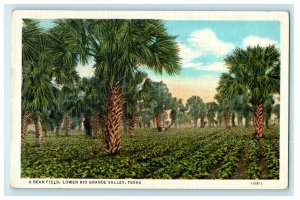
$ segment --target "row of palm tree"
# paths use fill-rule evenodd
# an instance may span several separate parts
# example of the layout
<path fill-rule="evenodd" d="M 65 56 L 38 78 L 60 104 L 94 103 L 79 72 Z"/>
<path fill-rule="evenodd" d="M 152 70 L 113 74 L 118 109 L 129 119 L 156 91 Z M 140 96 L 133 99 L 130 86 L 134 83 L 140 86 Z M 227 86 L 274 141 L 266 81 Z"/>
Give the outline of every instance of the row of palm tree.
<path fill-rule="evenodd" d="M 37 139 L 37 144 L 41 146 L 42 136 L 41 113 L 51 114 L 57 119 L 62 118 L 57 116 L 63 113 L 66 126 L 66 135 L 70 135 L 70 112 L 83 113 L 93 112 L 92 132 L 102 127 L 106 146 L 105 151 L 111 154 L 118 152 L 121 147 L 121 130 L 124 117 L 129 119 L 129 129 L 131 133 L 135 118 L 135 105 L 137 101 L 136 94 L 129 93 L 139 90 L 132 85 L 141 83 L 139 68 L 143 66 L 160 74 L 164 71 L 168 74 L 173 75 L 178 74 L 181 69 L 180 65 L 179 50 L 175 42 L 175 37 L 168 34 L 164 25 L 160 20 L 86 20 L 71 19 L 56 20 L 54 27 L 46 31 L 40 28 L 37 21 L 25 19 L 23 26 L 23 54 L 22 115 L 22 145 L 26 145 L 26 129 L 28 122 L 29 114 L 34 114 Z M 83 87 L 89 85 L 91 80 L 82 80 L 81 86 L 84 90 L 82 100 L 91 101 L 81 108 L 83 101 L 75 102 L 80 97 L 78 74 L 75 69 L 78 64 L 86 65 L 90 59 L 94 61 L 94 73 L 92 89 Z M 129 115 L 124 116 L 124 107 Z M 59 101 L 60 96 L 64 101 Z M 61 107 L 65 109 L 62 113 Z"/>
<path fill-rule="evenodd" d="M 56 129 L 57 136 L 63 120 L 66 136 L 70 136 L 74 121 L 72 117 L 78 119 L 79 131 L 83 123 L 86 132 L 94 138 L 98 138 L 102 133 L 105 143 L 105 151 L 110 154 L 117 153 L 121 148 L 121 135 L 122 129 L 133 137 L 136 124 L 146 124 L 149 128 L 150 120 L 155 121 L 157 131 L 170 128 L 173 124 L 175 128 L 179 122 L 186 122 L 193 118 L 196 128 L 199 118 L 202 129 L 208 121 L 208 127 L 225 122 L 225 127 L 236 126 L 235 118 L 240 126 L 245 118 L 245 126 L 248 127 L 251 120 L 254 121 L 255 132 L 258 138 L 262 138 L 263 124 L 267 127 L 273 111 L 279 117 L 279 103 L 274 107 L 274 95 L 279 94 L 280 76 L 280 57 L 279 50 L 274 46 L 262 47 L 258 46 L 245 49 L 237 48 L 224 59 L 229 71 L 221 75 L 215 98 L 216 102 L 205 103 L 199 96 L 191 96 L 184 105 L 181 99 L 174 98 L 164 82 L 155 82 L 149 79 L 146 74 L 141 71 L 141 67 L 145 67 L 159 74 L 165 72 L 170 75 L 177 75 L 181 69 L 180 65 L 179 50 L 175 42 L 175 37 L 168 34 L 161 20 L 86 20 L 72 19 L 56 20 L 54 27 L 48 30 L 41 29 L 37 21 L 25 19 L 23 24 L 22 45 L 22 146 L 26 146 L 26 131 L 30 118 L 34 121 L 36 131 L 36 142 L 38 146 L 42 145 L 42 132 L 46 125 Z M 94 75 L 90 78 L 80 78 L 75 66 L 87 64 L 93 60 Z M 169 109 L 171 121 L 168 125 L 163 122 Z"/>
<path fill-rule="evenodd" d="M 215 97 L 216 101 L 215 103 L 214 101 L 205 103 L 200 96 L 193 96 L 189 98 L 185 104 L 183 104 L 182 99 L 172 98 L 168 92 L 157 96 L 150 96 L 150 99 L 145 99 L 139 102 L 138 115 L 139 117 L 140 127 L 150 128 L 151 120 L 158 130 L 160 130 L 162 122 L 166 130 L 173 125 L 176 127 L 181 124 L 190 125 L 192 120 L 194 123 L 194 127 L 198 127 L 198 122 L 200 121 L 199 127 L 203 128 L 207 125 L 208 127 L 223 126 L 223 124 L 227 128 L 238 126 L 245 126 L 246 128 L 250 127 L 250 123 L 254 121 L 253 118 L 255 111 L 252 107 L 248 99 L 244 96 L 238 96 L 234 99 L 230 101 L 223 98 L 223 100 L 218 93 Z M 263 106 L 264 108 L 263 114 L 264 116 L 264 123 L 267 128 L 272 114 L 275 114 L 279 120 L 279 104 L 274 105 L 276 101 L 272 98 L 266 100 Z M 155 113 L 159 107 L 157 101 L 160 99 L 164 100 L 163 106 L 160 106 L 160 112 L 162 116 L 157 119 Z M 152 94 L 155 93 L 155 87 L 151 88 Z M 167 86 L 162 83 L 157 82 L 157 84 L 162 84 L 166 87 Z M 163 122 L 167 119 L 167 123 Z M 165 118 L 164 115 L 168 115 Z"/>

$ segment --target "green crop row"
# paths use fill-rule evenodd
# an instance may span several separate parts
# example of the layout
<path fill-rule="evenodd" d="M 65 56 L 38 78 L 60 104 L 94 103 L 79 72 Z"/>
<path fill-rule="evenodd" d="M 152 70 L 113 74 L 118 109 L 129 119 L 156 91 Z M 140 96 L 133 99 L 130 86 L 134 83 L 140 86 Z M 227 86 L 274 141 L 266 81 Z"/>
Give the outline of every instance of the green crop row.
<path fill-rule="evenodd" d="M 103 150 L 103 142 L 101 138 L 97 139 L 93 139 L 79 134 L 72 135 L 71 137 L 55 136 L 50 134 L 45 139 L 43 147 L 34 147 L 34 135 L 28 135 L 28 147 L 22 148 L 21 159 L 22 177 L 40 178 L 44 177 L 57 178 L 126 178 L 169 179 L 231 179 L 237 173 L 237 169 L 244 170 L 245 178 L 250 179 L 260 179 L 262 176 L 262 168 L 266 169 L 267 178 L 271 179 L 279 177 L 279 153 L 278 127 L 266 131 L 266 137 L 260 145 L 252 136 L 252 129 L 235 128 L 227 129 L 218 128 L 204 129 L 170 129 L 162 133 L 158 133 L 154 130 L 138 129 L 135 137 L 130 138 L 125 135 L 122 136 L 122 149 L 120 153 L 115 155 L 108 155 Z M 261 154 L 268 166 L 262 166 L 258 151 L 263 151 Z M 243 155 L 239 154 L 244 151 Z"/>

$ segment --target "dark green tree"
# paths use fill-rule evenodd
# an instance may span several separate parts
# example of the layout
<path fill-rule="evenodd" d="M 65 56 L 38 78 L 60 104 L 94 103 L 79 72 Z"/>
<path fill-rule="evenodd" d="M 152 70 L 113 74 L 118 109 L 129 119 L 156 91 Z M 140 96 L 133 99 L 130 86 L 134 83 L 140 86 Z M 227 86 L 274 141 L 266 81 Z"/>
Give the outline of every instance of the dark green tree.
<path fill-rule="evenodd" d="M 104 123 L 105 151 L 110 154 L 118 152 L 121 148 L 120 144 L 121 140 L 121 129 L 123 117 L 124 93 L 123 88 L 131 74 L 140 66 L 144 66 L 160 74 L 164 71 L 171 75 L 180 73 L 179 50 L 175 42 L 175 37 L 168 35 L 165 27 L 162 21 L 158 20 L 77 20 L 73 20 L 62 20 L 57 22 L 59 26 L 63 29 L 69 41 L 76 46 L 79 46 L 78 51 L 82 58 L 92 57 L 95 63 L 95 76 L 105 84 L 106 94 L 105 112 Z M 85 51 L 81 51 L 81 46 L 84 46 Z"/>
<path fill-rule="evenodd" d="M 259 139 L 262 138 L 263 130 L 263 105 L 269 96 L 273 94 L 279 93 L 280 83 L 280 54 L 278 49 L 273 45 L 265 47 L 256 46 L 243 49 L 237 48 L 225 58 L 225 63 L 228 67 L 229 71 L 228 73 L 222 73 L 219 84 L 220 92 L 224 95 L 231 99 L 236 96 L 244 94 L 249 95 L 251 103 L 255 110 L 255 121 L 254 125 L 256 134 Z"/>
<path fill-rule="evenodd" d="M 191 96 L 187 101 L 186 106 L 188 111 L 188 115 L 190 115 L 194 120 L 195 127 L 197 127 L 197 122 L 199 118 L 201 123 L 200 126 L 202 129 L 205 125 L 204 119 L 205 119 L 207 112 L 206 106 L 202 99 L 198 96 Z"/>

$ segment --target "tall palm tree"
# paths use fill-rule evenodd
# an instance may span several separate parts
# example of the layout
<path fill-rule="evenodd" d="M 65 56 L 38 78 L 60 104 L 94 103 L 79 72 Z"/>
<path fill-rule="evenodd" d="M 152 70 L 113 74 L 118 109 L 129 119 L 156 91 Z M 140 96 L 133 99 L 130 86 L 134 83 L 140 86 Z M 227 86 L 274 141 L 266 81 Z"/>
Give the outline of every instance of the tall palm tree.
<path fill-rule="evenodd" d="M 26 96 L 27 95 L 24 91 L 24 82 L 27 80 L 28 70 L 25 69 L 30 67 L 29 66 L 29 65 L 34 62 L 38 53 L 36 48 L 38 44 L 39 36 L 41 35 L 42 31 L 40 27 L 39 26 L 37 21 L 28 19 L 24 19 L 23 21 L 22 32 L 22 64 L 23 68 L 22 73 L 23 78 L 22 81 L 22 110 L 21 131 L 21 145 L 24 147 L 26 144 L 26 136 L 29 118 L 30 116 L 30 110 Z"/>
<path fill-rule="evenodd" d="M 161 74 L 163 70 L 172 75 L 180 72 L 179 51 L 178 47 L 175 42 L 175 37 L 168 35 L 163 23 L 159 20 L 73 20 L 61 20 L 57 22 L 58 26 L 62 27 L 69 41 L 76 46 L 78 46 L 78 52 L 81 56 L 82 60 L 86 60 L 87 57 L 92 57 L 95 63 L 95 76 L 99 78 L 106 86 L 106 98 L 104 124 L 104 134 L 106 147 L 105 149 L 107 153 L 115 153 L 120 150 L 121 134 L 121 130 L 123 115 L 124 94 L 123 88 L 126 84 L 127 78 L 140 66 L 144 66 Z"/>
<path fill-rule="evenodd" d="M 57 25 L 50 29 L 47 33 L 47 35 L 50 41 L 50 46 L 49 50 L 53 60 L 54 69 L 53 74 L 55 82 L 62 90 L 62 94 L 63 100 L 56 102 L 61 104 L 58 108 L 64 110 L 64 115 L 63 119 L 65 123 L 65 135 L 70 137 L 72 126 L 72 114 L 79 118 L 80 116 L 80 112 L 83 108 L 83 103 L 82 96 L 80 97 L 78 85 L 80 78 L 78 73 L 75 68 L 79 63 L 83 64 L 87 64 L 87 57 L 85 56 L 86 48 L 79 43 L 75 41 L 69 39 L 68 34 L 66 34 L 65 29 Z M 55 23 L 59 24 L 61 22 L 65 22 L 62 20 L 57 20 Z M 60 113 L 60 111 L 56 110 L 55 113 Z M 57 131 L 59 130 L 59 126 L 57 126 Z M 78 88 L 74 88 L 75 85 Z"/>
<path fill-rule="evenodd" d="M 238 48 L 225 58 L 225 63 L 228 67 L 229 71 L 228 73 L 223 73 L 220 78 L 219 87 L 221 93 L 231 99 L 235 96 L 246 94 L 250 96 L 250 101 L 255 110 L 255 121 L 254 125 L 256 134 L 259 139 L 262 138 L 263 130 L 263 104 L 270 95 L 275 93 L 279 93 L 280 83 L 280 54 L 278 49 L 273 45 L 265 47 L 256 46 L 254 47 L 247 47 L 247 49 L 242 49 Z"/>
<path fill-rule="evenodd" d="M 49 41 L 47 37 L 43 32 L 38 37 L 35 44 L 35 53 L 33 53 L 33 56 L 29 62 L 23 63 L 22 97 L 22 105 L 30 111 L 34 113 L 34 121 L 36 132 L 36 142 L 38 146 L 41 146 L 42 140 L 42 127 L 41 116 L 42 112 L 46 112 L 48 108 L 52 105 L 53 101 L 52 100 L 56 98 L 58 92 L 58 88 L 53 84 L 52 80 L 52 76 L 54 67 L 52 63 L 52 58 L 49 54 Z"/>
<path fill-rule="evenodd" d="M 131 75 L 139 66 L 143 65 L 153 70 L 158 73 L 160 73 L 164 70 L 169 74 L 175 74 L 180 71 L 179 58 L 178 54 L 179 52 L 177 45 L 175 43 L 175 37 L 169 36 L 162 22 L 157 20 L 111 20 L 107 21 L 102 21 L 95 24 L 101 26 L 98 32 L 101 36 L 102 48 L 95 58 L 96 64 L 96 74 L 101 77 L 103 77 L 103 75 L 108 78 L 107 83 L 108 96 L 107 98 L 104 127 L 106 146 L 106 152 L 110 153 L 114 153 L 120 150 L 121 125 L 123 113 L 122 109 L 124 101 L 123 96 L 122 86 L 126 85 L 127 77 Z"/>
<path fill-rule="evenodd" d="M 33 20 L 24 20 L 22 40 L 23 44 L 23 68 L 22 101 L 23 109 L 24 116 L 26 116 L 26 111 L 31 110 L 30 111 L 35 113 L 35 121 L 37 137 L 39 141 L 38 144 L 41 145 L 41 113 L 49 109 L 52 110 L 52 117 L 58 117 L 59 111 L 53 112 L 54 110 L 59 108 L 57 98 L 58 94 L 60 93 L 60 89 L 64 84 L 68 84 L 75 80 L 78 80 L 78 75 L 75 69 L 77 63 L 86 61 L 81 59 L 83 57 L 78 52 L 78 48 L 74 48 L 74 44 L 69 43 L 62 32 L 55 27 L 49 30 L 43 30 L 38 26 L 38 22 Z M 22 126 L 22 127 L 24 131 L 26 126 Z"/>

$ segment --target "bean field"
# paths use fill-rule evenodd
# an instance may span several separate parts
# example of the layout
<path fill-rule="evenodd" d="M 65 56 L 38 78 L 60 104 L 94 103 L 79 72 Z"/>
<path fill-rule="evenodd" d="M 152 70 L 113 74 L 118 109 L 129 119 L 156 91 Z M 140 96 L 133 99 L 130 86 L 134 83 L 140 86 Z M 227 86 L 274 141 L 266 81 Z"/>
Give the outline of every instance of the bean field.
<path fill-rule="evenodd" d="M 123 133 L 122 138 L 122 150 L 117 154 L 112 155 L 106 154 L 103 150 L 103 138 L 93 139 L 84 134 L 74 133 L 69 137 L 49 134 L 45 139 L 42 147 L 35 147 L 35 134 L 27 134 L 28 145 L 22 148 L 21 159 L 22 177 L 39 178 L 98 178 L 121 179 L 125 178 L 140 179 L 279 179 L 279 126 L 273 126 L 266 130 L 264 137 L 260 142 L 253 136 L 253 129 L 237 128 L 226 129 L 222 128 L 186 129 L 173 129 L 160 133 L 157 132 L 153 129 L 137 129 L 135 137 L 129 137 Z"/>

